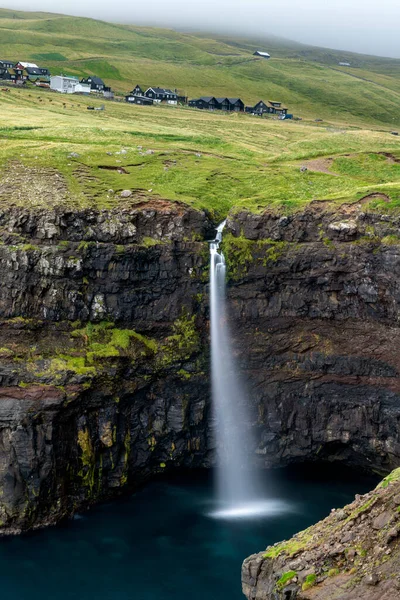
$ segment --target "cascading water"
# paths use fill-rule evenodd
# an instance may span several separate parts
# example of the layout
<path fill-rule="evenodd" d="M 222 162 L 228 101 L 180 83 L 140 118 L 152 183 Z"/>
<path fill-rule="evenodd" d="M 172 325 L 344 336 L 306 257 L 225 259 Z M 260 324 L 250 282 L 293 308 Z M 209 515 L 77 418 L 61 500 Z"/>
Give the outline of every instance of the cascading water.
<path fill-rule="evenodd" d="M 272 514 L 282 511 L 282 503 L 275 501 L 266 502 L 262 497 L 259 475 L 252 469 L 250 453 L 254 448 L 250 426 L 249 406 L 238 373 L 233 354 L 226 312 L 226 267 L 224 255 L 219 250 L 223 230 L 226 224 L 225 220 L 217 229 L 216 240 L 210 244 L 210 288 L 211 322 L 212 393 L 214 416 L 216 423 L 216 438 L 218 455 L 216 476 L 218 509 L 212 516 L 228 518 Z"/>

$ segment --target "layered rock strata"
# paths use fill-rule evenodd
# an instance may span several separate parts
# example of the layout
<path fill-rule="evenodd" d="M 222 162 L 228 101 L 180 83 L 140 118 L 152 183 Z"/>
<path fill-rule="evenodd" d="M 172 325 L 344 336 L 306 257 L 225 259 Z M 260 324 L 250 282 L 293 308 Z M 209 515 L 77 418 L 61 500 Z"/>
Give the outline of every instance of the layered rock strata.
<path fill-rule="evenodd" d="M 154 201 L 110 212 L 52 210 L 47 212 L 13 209 L 0 215 L 0 267 L 3 285 L 0 290 L 0 516 L 2 533 L 11 533 L 51 524 L 89 505 L 131 489 L 149 478 L 173 468 L 210 466 L 214 457 L 209 402 L 208 243 L 214 229 L 207 215 L 176 204 Z M 400 397 L 398 345 L 400 250 L 397 219 L 364 212 L 365 206 L 335 211 L 322 205 L 290 217 L 242 214 L 230 217 L 224 243 L 229 273 L 229 300 L 236 355 L 248 389 L 256 440 L 253 459 L 259 466 L 278 466 L 296 460 L 339 460 L 386 472 L 400 464 Z"/>

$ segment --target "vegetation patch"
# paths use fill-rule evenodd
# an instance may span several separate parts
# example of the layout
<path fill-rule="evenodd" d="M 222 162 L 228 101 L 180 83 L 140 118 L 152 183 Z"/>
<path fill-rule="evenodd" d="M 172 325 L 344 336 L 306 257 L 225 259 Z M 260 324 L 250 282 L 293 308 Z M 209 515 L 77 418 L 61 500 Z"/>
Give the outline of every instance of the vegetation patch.
<path fill-rule="evenodd" d="M 393 482 L 399 481 L 400 479 L 400 468 L 397 468 L 385 478 L 383 480 L 377 487 L 377 489 L 386 488 Z"/>
<path fill-rule="evenodd" d="M 316 574 L 311 574 L 307 576 L 302 586 L 302 591 L 306 591 L 312 587 L 316 584 Z"/>
<path fill-rule="evenodd" d="M 291 571 L 284 573 L 276 583 L 276 587 L 278 590 L 282 590 L 293 578 L 297 576 L 297 573 L 294 571 Z"/>

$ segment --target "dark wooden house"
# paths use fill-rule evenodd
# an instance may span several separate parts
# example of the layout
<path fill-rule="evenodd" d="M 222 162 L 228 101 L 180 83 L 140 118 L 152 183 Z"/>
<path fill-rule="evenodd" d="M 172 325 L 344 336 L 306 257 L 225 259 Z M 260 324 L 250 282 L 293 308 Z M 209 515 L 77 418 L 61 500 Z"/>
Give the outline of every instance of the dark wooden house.
<path fill-rule="evenodd" d="M 3 80 L 8 78 L 8 69 L 1 60 L 0 62 L 0 79 L 4 79 Z"/>
<path fill-rule="evenodd" d="M 230 106 L 229 99 L 227 98 L 216 98 L 216 102 L 217 102 L 216 108 L 219 110 L 228 111 L 230 110 Z"/>
<path fill-rule="evenodd" d="M 265 102 L 260 100 L 256 105 L 247 107 L 246 108 L 246 112 L 257 115 L 269 114 L 286 115 L 288 111 L 288 108 L 282 105 L 282 103 L 274 101 L 269 101 Z"/>
<path fill-rule="evenodd" d="M 189 101 L 189 106 L 192 107 L 205 110 L 215 110 L 218 108 L 217 104 L 217 99 L 214 97 L 200 97 L 202 98 L 194 99 Z"/>
<path fill-rule="evenodd" d="M 153 105 L 154 103 L 153 99 L 147 97 L 142 95 L 135 95 L 131 94 L 129 94 L 125 97 L 125 101 L 132 104 L 143 105 Z"/>
<path fill-rule="evenodd" d="M 149 87 L 144 94 L 146 97 L 151 98 L 154 102 L 158 103 L 165 102 L 169 104 L 178 104 L 178 97 L 177 93 L 169 89 L 162 88 L 156 87 Z"/>
<path fill-rule="evenodd" d="M 248 113 L 260 115 L 264 114 L 269 112 L 269 106 L 263 101 L 259 101 L 258 103 L 253 106 L 247 106 L 245 110 Z"/>
<path fill-rule="evenodd" d="M 0 60 L 0 67 L 3 68 L 7 69 L 11 69 L 14 67 L 14 63 L 13 61 L 5 60 Z"/>
<path fill-rule="evenodd" d="M 268 103 L 270 110 L 269 112 L 273 114 L 284 115 L 286 115 L 288 111 L 288 107 L 283 106 L 281 102 L 272 101 L 268 101 Z"/>
<path fill-rule="evenodd" d="M 105 84 L 102 79 L 96 76 L 90 76 L 86 78 L 85 78 L 80 81 L 80 83 L 90 85 L 92 93 L 93 92 L 103 92 L 107 90 L 108 89 L 110 88 L 106 88 Z"/>
<path fill-rule="evenodd" d="M 145 95 L 144 90 L 138 85 L 135 86 L 130 94 L 130 96 L 139 96 L 144 97 Z"/>
<path fill-rule="evenodd" d="M 42 69 L 33 67 L 27 67 L 25 70 L 27 74 L 27 79 L 30 81 L 35 82 L 38 80 L 48 81 L 49 83 L 49 77 L 50 76 L 43 74 Z"/>
<path fill-rule="evenodd" d="M 244 102 L 239 98 L 228 98 L 229 106 L 229 110 L 235 112 L 243 112 L 245 108 Z"/>

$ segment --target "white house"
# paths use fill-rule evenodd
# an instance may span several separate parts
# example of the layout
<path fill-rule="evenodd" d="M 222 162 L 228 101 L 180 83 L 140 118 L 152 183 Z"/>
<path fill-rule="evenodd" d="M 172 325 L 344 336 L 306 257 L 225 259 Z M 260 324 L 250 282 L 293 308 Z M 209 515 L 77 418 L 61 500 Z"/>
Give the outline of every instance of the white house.
<path fill-rule="evenodd" d="M 77 84 L 75 87 L 74 93 L 88 94 L 88 96 L 91 92 L 91 88 L 90 84 L 84 84 L 80 82 L 77 82 Z"/>
<path fill-rule="evenodd" d="M 64 76 L 58 75 L 60 76 L 51 76 L 50 81 L 50 88 L 61 93 L 68 93 L 72 94 L 76 92 L 76 88 L 79 84 L 79 80 L 75 77 Z M 90 85 L 89 87 L 89 93 L 90 91 Z"/>
<path fill-rule="evenodd" d="M 255 56 L 261 57 L 267 59 L 271 58 L 270 54 L 266 52 L 257 50 L 258 51 L 254 52 L 254 56 Z"/>

